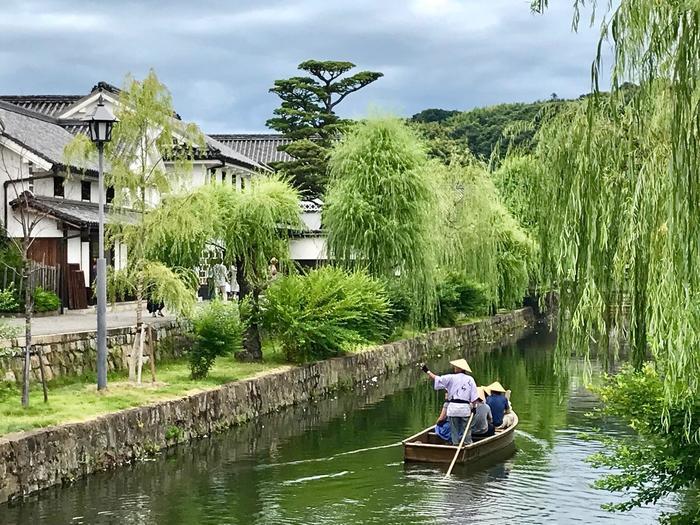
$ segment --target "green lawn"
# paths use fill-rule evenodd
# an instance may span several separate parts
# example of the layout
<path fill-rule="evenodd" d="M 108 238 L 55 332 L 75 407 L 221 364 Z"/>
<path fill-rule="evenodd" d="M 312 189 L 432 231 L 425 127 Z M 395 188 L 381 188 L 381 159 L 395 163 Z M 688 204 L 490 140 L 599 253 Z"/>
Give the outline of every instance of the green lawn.
<path fill-rule="evenodd" d="M 191 381 L 188 362 L 183 360 L 157 365 L 157 383 L 152 384 L 148 364 L 143 369 L 143 385 L 137 386 L 130 384 L 125 373 L 110 374 L 107 392 L 97 394 L 95 374 L 89 374 L 78 378 L 74 377 L 61 379 L 49 383 L 49 402 L 44 403 L 40 384 L 32 384 L 30 396 L 30 408 L 23 409 L 20 402 L 21 391 L 19 386 L 0 386 L 0 435 L 58 424 L 86 420 L 104 414 L 161 400 L 176 398 L 213 388 L 226 383 L 246 378 L 284 366 L 278 352 L 265 348 L 265 363 L 238 363 L 231 357 L 218 358 L 206 379 Z"/>
<path fill-rule="evenodd" d="M 144 365 L 142 386 L 137 386 L 128 382 L 126 372 L 110 374 L 107 392 L 96 393 L 96 374 L 89 374 L 79 377 L 60 378 L 49 383 L 49 402 L 44 404 L 40 383 L 33 383 L 30 394 L 30 408 L 23 409 L 20 402 L 21 395 L 20 386 L 0 383 L 0 436 L 15 432 L 28 430 L 58 424 L 87 420 L 97 416 L 162 400 L 172 399 L 214 388 L 226 383 L 251 377 L 271 370 L 290 366 L 285 363 L 281 349 L 268 340 L 263 344 L 264 363 L 238 363 L 232 356 L 217 358 L 207 378 L 199 380 L 190 380 L 190 369 L 186 359 L 156 365 L 157 383 L 152 385 L 149 366 Z M 393 334 L 392 341 L 414 337 L 421 332 L 405 327 Z M 376 345 L 356 346 L 348 352 L 363 351 Z M 476 319 L 461 319 L 459 325 Z"/>

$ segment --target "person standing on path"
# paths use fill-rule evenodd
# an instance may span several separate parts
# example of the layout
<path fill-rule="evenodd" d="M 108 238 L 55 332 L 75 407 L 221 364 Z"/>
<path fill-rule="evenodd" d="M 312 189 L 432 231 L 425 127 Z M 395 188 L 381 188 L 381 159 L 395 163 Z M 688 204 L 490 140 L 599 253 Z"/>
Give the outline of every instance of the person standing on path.
<path fill-rule="evenodd" d="M 228 295 L 226 289 L 228 282 L 228 271 L 225 265 L 221 263 L 218 263 L 212 267 L 212 278 L 214 283 L 215 289 L 215 294 L 218 298 L 220 296 L 224 302 L 228 300 Z"/>
<path fill-rule="evenodd" d="M 447 417 L 450 424 L 452 445 L 459 445 L 463 432 L 470 430 L 466 428 L 472 408 L 472 404 L 477 398 L 477 386 L 470 374 L 471 370 L 465 358 L 449 362 L 454 368 L 454 373 L 439 376 L 430 371 L 426 364 L 421 364 L 421 369 L 431 378 L 435 390 L 447 390 Z M 472 443 L 469 433 L 465 439 L 465 443 Z"/>

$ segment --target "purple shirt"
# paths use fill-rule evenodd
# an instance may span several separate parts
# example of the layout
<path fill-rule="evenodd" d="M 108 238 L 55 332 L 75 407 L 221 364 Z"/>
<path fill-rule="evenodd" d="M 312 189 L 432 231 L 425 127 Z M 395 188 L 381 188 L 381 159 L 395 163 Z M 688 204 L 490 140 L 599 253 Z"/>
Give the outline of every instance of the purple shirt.
<path fill-rule="evenodd" d="M 478 396 L 476 384 L 473 378 L 469 375 L 462 373 L 454 373 L 435 377 L 434 382 L 434 390 L 446 389 L 448 396 L 448 400 L 457 399 L 472 402 L 476 400 Z"/>

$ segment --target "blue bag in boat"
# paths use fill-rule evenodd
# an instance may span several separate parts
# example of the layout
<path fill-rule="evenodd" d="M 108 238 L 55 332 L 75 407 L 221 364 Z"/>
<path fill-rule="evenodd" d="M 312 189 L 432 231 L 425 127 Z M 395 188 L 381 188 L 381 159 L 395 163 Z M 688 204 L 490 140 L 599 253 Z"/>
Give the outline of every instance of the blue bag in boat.
<path fill-rule="evenodd" d="M 450 425 L 449 420 L 445 419 L 437 424 L 435 427 L 435 431 L 438 436 L 442 439 L 449 442 L 451 441 L 451 429 Z"/>

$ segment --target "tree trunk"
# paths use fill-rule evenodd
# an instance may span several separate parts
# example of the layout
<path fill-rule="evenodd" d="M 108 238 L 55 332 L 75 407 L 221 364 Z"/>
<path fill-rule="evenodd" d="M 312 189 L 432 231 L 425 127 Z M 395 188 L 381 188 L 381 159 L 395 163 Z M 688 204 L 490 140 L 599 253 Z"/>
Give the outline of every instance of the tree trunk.
<path fill-rule="evenodd" d="M 32 335 L 33 295 L 29 280 L 31 270 L 28 255 L 29 244 L 26 238 L 23 244 L 23 273 L 22 278 L 24 285 L 25 326 L 25 345 L 23 374 L 22 407 L 29 407 L 29 389 L 31 365 Z"/>
<path fill-rule="evenodd" d="M 250 297 L 251 314 L 245 334 L 243 344 L 244 350 L 236 354 L 236 359 L 240 361 L 262 361 L 262 345 L 258 320 L 259 308 L 259 290 L 251 286 L 245 274 L 243 260 L 239 258 L 236 262 L 236 279 L 239 286 L 239 303 L 243 302 L 247 297 Z"/>
<path fill-rule="evenodd" d="M 39 347 L 36 352 L 39 365 L 41 384 L 42 382 L 43 399 L 46 404 L 48 401 L 48 391 L 45 372 L 41 347 Z"/>
<path fill-rule="evenodd" d="M 149 353 L 149 361 L 150 367 L 152 384 L 156 382 L 155 357 L 155 350 L 156 346 L 155 337 L 154 331 L 152 325 L 149 325 L 148 328 Z"/>
<path fill-rule="evenodd" d="M 136 363 L 137 363 L 136 371 L 137 379 L 137 384 L 141 385 L 143 362 L 143 354 L 145 335 L 145 326 L 146 325 L 142 324 L 139 332 L 139 344 Z"/>
<path fill-rule="evenodd" d="M 32 262 L 29 256 L 29 251 L 30 239 L 25 237 L 22 247 L 22 281 L 24 284 L 24 367 L 22 381 L 22 406 L 29 407 L 29 380 L 31 372 L 32 354 L 33 345 L 32 342 L 32 318 L 34 314 L 34 290 L 30 280 L 32 272 Z M 46 376 L 44 373 L 44 364 L 41 359 L 41 355 L 39 355 L 39 369 L 41 376 L 41 385 L 44 392 L 44 402 L 49 401 L 49 396 L 46 386 Z"/>
<path fill-rule="evenodd" d="M 143 312 L 144 286 L 143 278 L 140 274 L 137 278 L 136 289 L 136 328 L 129 363 L 129 381 L 134 383 L 137 379 L 137 374 L 136 372 L 138 360 L 138 349 L 143 349 L 140 345 L 141 334 L 141 330 L 143 323 Z"/>

